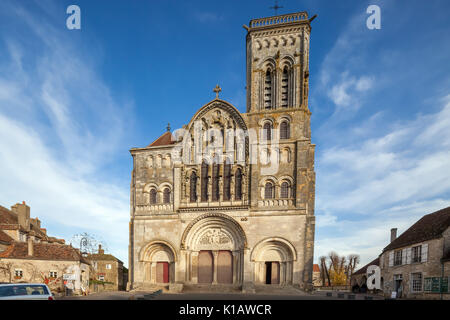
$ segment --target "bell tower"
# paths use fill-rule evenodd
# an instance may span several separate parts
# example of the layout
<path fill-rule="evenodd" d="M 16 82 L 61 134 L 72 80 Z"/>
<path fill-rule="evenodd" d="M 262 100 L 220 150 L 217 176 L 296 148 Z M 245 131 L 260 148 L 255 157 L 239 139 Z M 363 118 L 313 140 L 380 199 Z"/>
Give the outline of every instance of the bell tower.
<path fill-rule="evenodd" d="M 250 20 L 249 26 L 243 26 L 247 30 L 246 41 L 246 62 L 247 104 L 246 121 L 249 129 L 257 139 L 250 139 L 250 152 L 251 156 L 249 201 L 253 212 L 263 215 L 271 215 L 280 224 L 282 220 L 279 216 L 286 215 L 290 218 L 295 217 L 290 225 L 302 241 L 295 244 L 297 252 L 302 256 L 299 275 L 306 288 L 311 286 L 313 259 L 315 224 L 314 208 L 315 204 L 315 176 L 314 161 L 315 145 L 311 143 L 310 111 L 308 105 L 309 77 L 309 61 L 311 22 L 316 16 L 309 18 L 306 12 L 294 13 Z"/>
<path fill-rule="evenodd" d="M 248 32 L 246 37 L 247 63 L 247 113 L 291 108 L 308 109 L 309 48 L 309 43 L 311 27 L 310 23 L 314 17 L 309 20 L 306 12 L 295 13 L 251 20 L 248 27 L 244 25 Z"/>

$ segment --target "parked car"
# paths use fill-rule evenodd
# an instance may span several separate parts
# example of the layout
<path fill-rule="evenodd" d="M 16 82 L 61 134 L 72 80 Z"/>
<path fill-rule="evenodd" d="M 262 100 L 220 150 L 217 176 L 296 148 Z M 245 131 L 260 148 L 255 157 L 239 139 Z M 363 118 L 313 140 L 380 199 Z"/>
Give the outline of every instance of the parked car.
<path fill-rule="evenodd" d="M 53 294 L 47 285 L 43 284 L 23 283 L 16 283 L 12 284 L 0 284 L 0 300 L 54 300 Z"/>

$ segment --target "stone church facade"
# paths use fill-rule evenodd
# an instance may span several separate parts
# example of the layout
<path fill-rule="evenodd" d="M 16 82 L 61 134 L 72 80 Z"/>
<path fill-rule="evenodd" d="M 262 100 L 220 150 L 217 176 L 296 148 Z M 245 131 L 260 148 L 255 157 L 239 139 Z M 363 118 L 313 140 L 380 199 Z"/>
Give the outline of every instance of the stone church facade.
<path fill-rule="evenodd" d="M 130 200 L 129 288 L 134 289 L 171 284 L 219 286 L 223 285 L 250 290 L 257 284 L 293 285 L 310 290 L 312 282 L 315 219 L 314 212 L 315 189 L 314 152 L 315 145 L 311 143 L 310 112 L 308 108 L 309 44 L 311 26 L 306 11 L 292 14 L 252 20 L 246 28 L 247 72 L 247 113 L 241 113 L 230 103 L 219 98 L 220 87 L 215 87 L 216 98 L 200 108 L 186 125 L 172 133 L 170 129 L 147 147 L 130 149 L 133 160 Z"/>

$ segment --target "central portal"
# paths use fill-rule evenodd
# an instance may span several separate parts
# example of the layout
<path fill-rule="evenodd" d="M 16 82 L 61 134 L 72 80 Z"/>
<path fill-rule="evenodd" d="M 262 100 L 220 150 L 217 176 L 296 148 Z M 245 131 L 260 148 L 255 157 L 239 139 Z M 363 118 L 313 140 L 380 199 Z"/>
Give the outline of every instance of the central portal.
<path fill-rule="evenodd" d="M 211 213 L 197 218 L 189 224 L 183 235 L 181 245 L 184 249 L 187 265 L 185 278 L 189 283 L 210 284 L 225 284 L 236 285 L 242 283 L 243 277 L 243 256 L 246 243 L 246 237 L 241 227 L 233 218 L 223 214 L 215 213 Z"/>
<path fill-rule="evenodd" d="M 214 278 L 220 284 L 233 284 L 233 256 L 231 251 L 225 250 L 216 251 L 208 250 L 200 250 L 198 258 L 198 283 L 205 284 L 210 284 L 214 282 Z M 215 261 L 214 256 L 217 255 L 216 261 L 217 267 L 215 266 L 214 261 Z"/>

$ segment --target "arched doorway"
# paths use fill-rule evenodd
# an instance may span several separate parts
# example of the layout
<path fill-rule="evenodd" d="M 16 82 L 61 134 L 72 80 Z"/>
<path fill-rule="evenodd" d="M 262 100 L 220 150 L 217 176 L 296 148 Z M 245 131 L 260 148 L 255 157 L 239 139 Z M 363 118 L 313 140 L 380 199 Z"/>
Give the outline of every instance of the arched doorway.
<path fill-rule="evenodd" d="M 269 238 L 258 243 L 252 251 L 251 260 L 254 264 L 254 279 L 255 283 L 277 285 L 292 284 L 293 278 L 293 263 L 296 259 L 296 253 L 294 248 L 291 243 L 284 239 L 278 238 Z"/>
<path fill-rule="evenodd" d="M 144 264 L 144 282 L 154 284 L 166 284 L 175 282 L 175 269 L 176 255 L 172 245 L 165 241 L 155 240 L 146 245 L 141 251 L 141 260 Z"/>
<path fill-rule="evenodd" d="M 240 225 L 232 218 L 223 214 L 206 214 L 192 221 L 186 229 L 182 237 L 181 245 L 183 256 L 186 257 L 186 273 L 185 277 L 189 283 L 212 284 L 237 284 L 241 283 L 243 276 L 243 252 L 246 242 L 246 237 Z"/>

